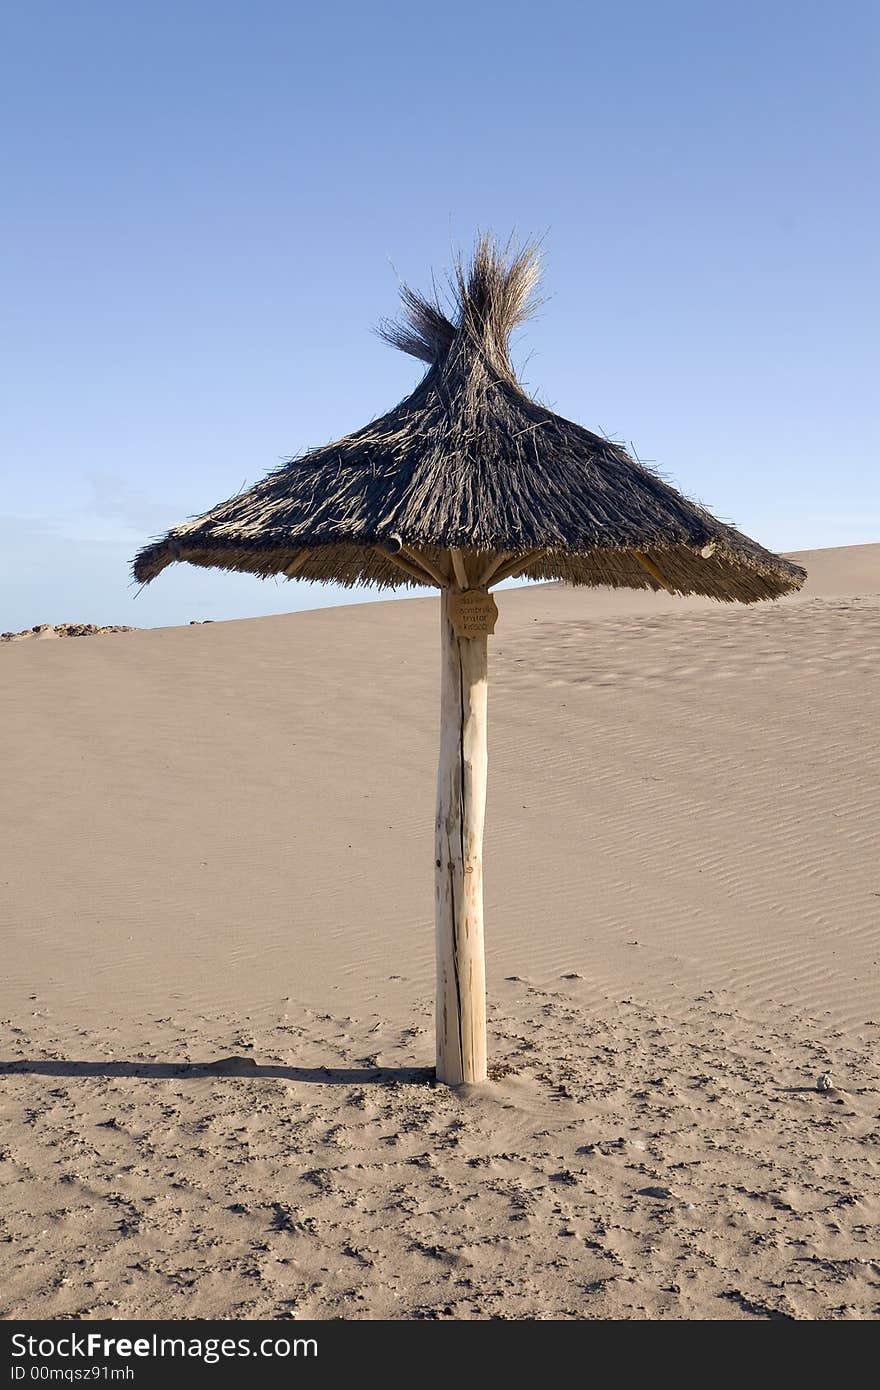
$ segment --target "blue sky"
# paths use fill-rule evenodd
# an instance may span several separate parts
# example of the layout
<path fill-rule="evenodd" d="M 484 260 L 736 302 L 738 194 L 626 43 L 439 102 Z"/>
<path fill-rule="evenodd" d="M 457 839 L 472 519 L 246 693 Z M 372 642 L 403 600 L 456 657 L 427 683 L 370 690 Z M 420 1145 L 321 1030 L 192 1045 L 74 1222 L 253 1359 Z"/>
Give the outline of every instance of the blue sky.
<path fill-rule="evenodd" d="M 423 286 L 479 228 L 545 237 L 547 302 L 515 348 L 526 384 L 559 412 L 632 444 L 680 487 L 772 548 L 789 549 L 880 540 L 876 434 L 877 69 L 879 8 L 873 3 L 586 3 L 310 4 L 215 0 L 138 3 L 24 0 L 5 6 L 2 28 L 3 333 L 0 528 L 0 628 L 68 620 L 154 625 L 282 611 L 340 599 L 336 591 L 175 566 L 135 600 L 127 561 L 146 538 L 215 503 L 301 449 L 335 438 L 389 408 L 416 383 L 419 366 L 378 341 L 370 328 L 395 306 L 398 276 Z"/>

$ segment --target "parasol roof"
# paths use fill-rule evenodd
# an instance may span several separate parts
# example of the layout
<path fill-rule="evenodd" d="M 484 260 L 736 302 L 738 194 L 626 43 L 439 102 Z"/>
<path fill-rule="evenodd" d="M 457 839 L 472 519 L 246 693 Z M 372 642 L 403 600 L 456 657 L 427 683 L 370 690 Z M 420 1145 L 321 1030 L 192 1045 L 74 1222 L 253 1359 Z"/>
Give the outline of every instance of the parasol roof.
<path fill-rule="evenodd" d="M 801 587 L 805 570 L 766 549 L 689 500 L 614 442 L 556 414 L 529 397 L 514 373 L 508 351 L 509 334 L 529 316 L 539 275 L 538 254 L 533 245 L 511 255 L 483 236 L 469 265 L 456 265 L 448 304 L 403 287 L 403 318 L 379 329 L 388 342 L 423 361 L 428 368 L 413 392 L 388 413 L 342 439 L 294 458 L 251 487 L 144 547 L 133 561 L 134 578 L 149 583 L 171 562 L 340 583 L 392 587 L 429 581 L 420 568 L 405 574 L 395 557 L 401 548 L 416 550 L 442 572 L 447 550 L 509 557 L 505 571 L 575 584 L 668 589 L 742 603 L 773 598 Z"/>

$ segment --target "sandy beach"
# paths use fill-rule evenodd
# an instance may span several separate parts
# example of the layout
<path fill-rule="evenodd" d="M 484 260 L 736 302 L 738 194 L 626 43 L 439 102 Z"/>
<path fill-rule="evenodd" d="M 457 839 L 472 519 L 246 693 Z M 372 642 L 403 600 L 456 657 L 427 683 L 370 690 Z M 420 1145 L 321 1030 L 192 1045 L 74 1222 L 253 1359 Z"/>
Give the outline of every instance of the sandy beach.
<path fill-rule="evenodd" d="M 500 592 L 498 634 L 490 640 L 490 789 L 485 858 L 491 1082 L 457 1091 L 434 1086 L 432 846 L 437 735 L 437 599 L 413 599 L 239 621 L 4 644 L 0 656 L 3 857 L 0 869 L 0 1316 L 7 1318 L 876 1318 L 880 1312 L 880 867 L 880 544 L 793 554 L 810 574 L 801 594 L 748 608 L 650 594 L 539 586 Z"/>

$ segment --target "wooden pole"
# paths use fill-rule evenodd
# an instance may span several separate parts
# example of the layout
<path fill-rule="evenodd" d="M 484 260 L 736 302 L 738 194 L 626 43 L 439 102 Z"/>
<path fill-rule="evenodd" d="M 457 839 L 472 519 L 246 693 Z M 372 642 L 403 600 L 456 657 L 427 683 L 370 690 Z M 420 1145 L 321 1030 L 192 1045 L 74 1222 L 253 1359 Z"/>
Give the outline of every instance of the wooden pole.
<path fill-rule="evenodd" d="M 513 557 L 513 552 L 503 552 L 493 554 L 481 573 L 477 581 L 478 587 L 487 587 L 492 580 L 493 575 L 507 562 Z"/>
<path fill-rule="evenodd" d="M 438 1081 L 451 1085 L 485 1082 L 487 1074 L 485 972 L 482 893 L 482 850 L 487 774 L 487 635 L 457 638 L 449 613 L 450 589 L 441 590 L 441 730 L 435 844 L 435 905 L 437 982 L 436 1019 L 436 1069 Z"/>
<path fill-rule="evenodd" d="M 395 553 L 386 549 L 377 547 L 377 552 L 386 560 L 393 564 L 409 577 L 427 585 L 431 585 L 435 582 L 428 573 L 419 566 L 407 559 L 401 554 Z"/>
<path fill-rule="evenodd" d="M 657 565 L 646 555 L 637 551 L 633 551 L 632 553 L 643 570 L 661 587 L 671 594 L 675 592 L 673 587 L 665 577 Z"/>
<path fill-rule="evenodd" d="M 450 553 L 453 571 L 457 583 L 460 589 L 467 590 L 469 586 L 469 581 L 463 555 L 460 549 L 453 548 Z"/>
<path fill-rule="evenodd" d="M 441 588 L 448 582 L 448 575 L 442 574 L 422 552 L 418 551 L 407 545 L 401 544 L 402 553 L 407 556 L 433 579 L 437 586 Z"/>
<path fill-rule="evenodd" d="M 300 552 L 298 556 L 289 564 L 283 572 L 288 579 L 292 579 L 296 574 L 304 565 L 311 555 L 311 551 L 307 549 Z"/>
<path fill-rule="evenodd" d="M 547 552 L 543 549 L 537 549 L 498 565 L 485 582 L 489 585 L 495 585 L 510 577 L 518 575 L 526 568 Z"/>

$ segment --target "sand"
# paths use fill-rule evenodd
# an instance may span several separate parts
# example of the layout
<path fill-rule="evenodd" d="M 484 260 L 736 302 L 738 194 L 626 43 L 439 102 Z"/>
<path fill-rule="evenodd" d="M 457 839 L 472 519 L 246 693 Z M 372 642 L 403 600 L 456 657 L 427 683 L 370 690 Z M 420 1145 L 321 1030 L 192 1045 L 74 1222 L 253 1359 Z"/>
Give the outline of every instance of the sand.
<path fill-rule="evenodd" d="M 880 545 L 797 554 L 811 576 L 801 596 L 754 608 L 546 586 L 503 592 L 490 657 L 490 783 L 485 865 L 492 1081 L 457 1093 L 432 1086 L 432 824 L 438 714 L 436 602 L 411 600 L 71 641 L 9 643 L 0 653 L 3 861 L 0 873 L 0 1315 L 6 1317 L 583 1318 L 871 1318 L 880 1314 L 880 873 L 876 830 L 880 816 Z"/>

